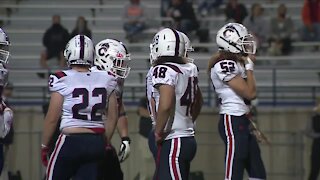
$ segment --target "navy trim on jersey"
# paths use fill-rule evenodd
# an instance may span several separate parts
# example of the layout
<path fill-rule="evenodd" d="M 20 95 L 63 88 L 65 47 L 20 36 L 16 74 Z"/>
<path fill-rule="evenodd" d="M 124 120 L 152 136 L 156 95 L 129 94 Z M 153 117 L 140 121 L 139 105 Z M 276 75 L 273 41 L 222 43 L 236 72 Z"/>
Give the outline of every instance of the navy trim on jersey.
<path fill-rule="evenodd" d="M 84 57 L 84 35 L 80 35 L 80 59 L 83 59 Z"/>
<path fill-rule="evenodd" d="M 53 74 L 55 76 L 59 79 L 63 77 L 67 76 L 66 73 L 63 72 L 63 71 L 59 71 Z"/>
<path fill-rule="evenodd" d="M 175 56 L 179 57 L 177 56 L 179 56 L 179 52 L 180 46 L 179 48 L 180 42 L 180 40 L 179 35 L 177 31 L 173 29 L 171 29 L 173 32 L 175 36 L 176 40 L 175 44 L 176 42 L 175 47 Z"/>

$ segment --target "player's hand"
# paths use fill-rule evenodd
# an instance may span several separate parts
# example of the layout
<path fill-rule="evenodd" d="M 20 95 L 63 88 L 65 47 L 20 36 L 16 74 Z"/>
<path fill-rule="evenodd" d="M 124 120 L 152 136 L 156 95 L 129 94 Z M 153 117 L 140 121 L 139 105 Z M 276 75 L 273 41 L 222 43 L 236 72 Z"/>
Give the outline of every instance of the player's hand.
<path fill-rule="evenodd" d="M 43 145 L 41 145 L 41 160 L 43 165 L 47 167 L 48 163 L 48 154 L 49 148 L 47 146 Z"/>
<path fill-rule="evenodd" d="M 246 56 L 248 57 L 243 57 L 245 68 L 246 70 L 250 70 L 253 71 L 254 67 L 254 61 L 249 57 L 251 56 Z"/>
<path fill-rule="evenodd" d="M 128 158 L 130 153 L 130 141 L 131 141 L 129 137 L 123 137 L 122 140 L 122 144 L 120 146 L 119 152 L 118 154 L 120 163 L 121 162 L 122 162 Z"/>
<path fill-rule="evenodd" d="M 154 132 L 156 133 L 154 133 L 155 137 L 155 141 L 157 145 L 161 144 L 163 141 L 163 136 L 159 133 Z"/>

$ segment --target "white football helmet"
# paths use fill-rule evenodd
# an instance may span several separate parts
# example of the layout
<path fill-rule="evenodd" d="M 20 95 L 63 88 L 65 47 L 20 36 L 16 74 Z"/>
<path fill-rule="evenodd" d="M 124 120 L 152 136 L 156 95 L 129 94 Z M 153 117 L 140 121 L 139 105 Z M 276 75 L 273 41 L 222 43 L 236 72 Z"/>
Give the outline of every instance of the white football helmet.
<path fill-rule="evenodd" d="M 164 28 L 166 29 L 161 30 L 154 36 L 153 41 L 150 45 L 150 63 L 152 64 L 156 61 L 158 57 L 165 56 L 170 56 L 183 57 L 185 52 L 185 44 L 184 39 L 181 34 L 177 31 L 173 29 L 168 28 Z"/>
<path fill-rule="evenodd" d="M 194 50 L 193 46 L 192 48 L 191 42 L 187 35 L 185 33 L 181 32 L 180 32 L 184 39 L 185 43 L 185 47 L 184 58 L 186 58 L 188 62 L 193 63 L 194 59 L 189 57 L 188 56 L 188 52 L 193 52 Z"/>
<path fill-rule="evenodd" d="M 232 53 L 238 53 L 255 54 L 256 52 L 256 42 L 254 38 L 250 33 L 249 35 L 247 28 L 241 24 L 237 23 L 229 23 L 225 25 L 218 31 L 216 38 L 216 42 L 219 48 L 219 49 L 231 52 Z"/>
<path fill-rule="evenodd" d="M 0 62 L 3 63 L 7 64 L 8 62 L 8 61 L 10 54 L 9 49 L 10 43 L 9 38 L 5 32 L 0 28 Z"/>
<path fill-rule="evenodd" d="M 100 41 L 95 47 L 95 59 L 94 64 L 98 69 L 103 70 L 110 72 L 116 76 L 117 77 L 121 78 L 125 78 L 127 77 L 129 73 L 131 68 L 130 66 L 131 58 L 125 45 L 121 42 L 117 40 L 111 39 L 107 39 Z"/>
<path fill-rule="evenodd" d="M 86 65 L 91 66 L 93 65 L 94 55 L 94 47 L 92 42 L 90 38 L 84 35 L 77 35 L 68 41 L 70 42 L 68 42 L 64 51 L 64 56 L 67 60 L 67 62 L 68 66 L 73 65 Z"/>

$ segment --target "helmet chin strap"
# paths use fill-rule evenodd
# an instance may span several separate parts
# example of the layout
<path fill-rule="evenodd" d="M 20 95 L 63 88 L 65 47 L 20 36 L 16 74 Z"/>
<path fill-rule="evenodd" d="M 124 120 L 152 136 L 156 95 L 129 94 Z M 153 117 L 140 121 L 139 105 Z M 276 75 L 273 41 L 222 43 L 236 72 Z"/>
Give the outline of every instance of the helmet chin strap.
<path fill-rule="evenodd" d="M 219 37 L 230 45 L 234 47 L 240 51 L 242 53 L 244 53 L 243 50 L 237 47 L 236 43 L 232 42 L 229 41 L 224 38 L 224 37 L 221 36 Z"/>

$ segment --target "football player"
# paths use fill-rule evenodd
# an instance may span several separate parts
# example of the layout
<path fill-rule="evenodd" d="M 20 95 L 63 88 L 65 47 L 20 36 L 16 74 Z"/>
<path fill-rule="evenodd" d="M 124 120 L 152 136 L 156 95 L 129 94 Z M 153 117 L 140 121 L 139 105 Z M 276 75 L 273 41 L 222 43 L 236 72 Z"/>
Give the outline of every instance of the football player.
<path fill-rule="evenodd" d="M 200 112 L 202 104 L 201 94 L 198 85 L 198 71 L 196 65 L 188 62 L 184 59 L 185 51 L 185 42 L 181 33 L 173 29 L 165 28 L 157 33 L 154 37 L 151 45 L 152 63 L 154 65 L 152 75 L 152 83 L 154 90 L 159 95 L 155 99 L 156 113 L 156 117 L 154 134 L 157 147 L 157 157 L 155 179 L 188 179 L 190 168 L 190 164 L 195 155 L 197 146 L 194 136 L 194 122 Z"/>
<path fill-rule="evenodd" d="M 105 154 L 105 147 L 111 140 L 116 124 L 118 117 L 117 97 L 115 90 L 117 85 L 116 80 L 113 76 L 105 76 L 105 72 L 95 71 L 90 71 L 90 67 L 93 65 L 94 57 L 94 48 L 91 39 L 84 35 L 77 35 L 70 40 L 66 46 L 64 53 L 68 65 L 71 69 L 52 74 L 49 78 L 49 88 L 51 92 L 51 97 L 48 111 L 44 122 L 42 142 L 42 163 L 47 166 L 47 171 L 46 175 L 48 180 L 62 180 L 77 179 L 96 180 L 98 177 L 98 167 Z M 46 156 L 49 142 L 55 129 L 61 115 L 61 120 L 60 129 L 61 133 L 48 162 Z M 102 117 L 103 114 L 107 114 L 108 120 L 104 121 Z"/>
<path fill-rule="evenodd" d="M 13 112 L 4 102 L 2 98 L 3 89 L 4 89 L 7 84 L 8 76 L 8 71 L 6 67 L 7 64 L 9 59 L 10 54 L 9 49 L 10 43 L 9 38 L 5 32 L 0 27 L 0 137 L 3 138 L 8 134 L 12 126 L 13 120 Z M 1 174 L 3 167 L 4 162 L 3 151 L 3 146 L 1 143 L 0 148 L 0 174 Z"/>
<path fill-rule="evenodd" d="M 220 111 L 219 132 L 221 137 L 225 143 L 226 147 L 225 156 L 225 180 L 242 180 L 245 168 L 249 176 L 249 180 L 261 180 L 266 179 L 266 173 L 263 162 L 261 158 L 260 151 L 256 138 L 250 133 L 249 126 L 250 122 L 247 116 L 248 108 L 244 99 L 251 100 L 256 97 L 256 87 L 255 78 L 253 73 L 256 48 L 256 43 L 252 35 L 248 33 L 248 29 L 241 24 L 235 23 L 228 23 L 221 28 L 217 33 L 216 40 L 219 50 L 209 61 L 209 65 L 208 70 L 216 93 L 219 98 L 220 106 Z"/>
<path fill-rule="evenodd" d="M 156 59 L 156 55 L 152 54 L 152 50 L 153 46 L 154 45 L 150 44 L 150 65 L 151 65 L 146 76 L 146 91 L 148 102 L 148 109 L 152 120 L 153 128 L 150 133 L 148 138 L 148 142 L 149 148 L 155 160 L 156 160 L 156 146 L 154 134 L 154 129 L 156 116 L 155 99 L 159 97 L 158 93 L 154 89 L 152 83 L 153 63 Z M 193 59 L 188 56 L 188 52 L 193 52 L 194 48 L 192 47 L 191 42 L 187 35 L 182 32 L 178 31 L 176 31 L 182 35 L 185 45 L 184 56 L 183 56 L 185 61 L 193 63 Z"/>
<path fill-rule="evenodd" d="M 130 55 L 125 45 L 121 42 L 117 40 L 113 39 L 105 39 L 96 44 L 95 49 L 95 67 L 91 68 L 92 70 L 96 69 L 100 70 L 105 71 L 107 75 L 116 77 L 117 81 L 117 85 L 116 92 L 118 101 L 119 111 L 119 117 L 117 125 L 119 134 L 122 140 L 122 142 L 118 154 L 118 158 L 114 147 L 110 143 L 107 153 L 107 158 L 103 166 L 104 179 L 115 179 L 119 180 L 123 179 L 123 175 L 119 161 L 122 162 L 129 157 L 130 149 L 130 139 L 128 133 L 128 121 L 122 99 L 123 92 L 124 80 L 129 74 L 130 70 L 130 66 L 129 65 L 131 60 Z"/>

